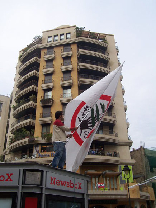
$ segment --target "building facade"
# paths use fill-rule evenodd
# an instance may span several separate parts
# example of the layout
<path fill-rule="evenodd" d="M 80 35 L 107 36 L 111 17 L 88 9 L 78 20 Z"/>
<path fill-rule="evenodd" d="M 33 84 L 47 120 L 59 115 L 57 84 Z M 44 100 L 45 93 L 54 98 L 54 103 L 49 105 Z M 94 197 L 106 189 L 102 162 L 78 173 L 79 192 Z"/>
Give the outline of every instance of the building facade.
<path fill-rule="evenodd" d="M 11 114 L 10 118 L 7 144 L 4 152 L 6 161 L 38 161 L 47 165 L 53 158 L 53 148 L 51 142 L 52 128 L 52 124 L 55 119 L 55 112 L 59 110 L 64 110 L 68 102 L 119 66 L 120 64 L 118 57 L 119 50 L 115 43 L 114 36 L 110 34 L 97 33 L 86 31 L 82 27 L 68 26 L 61 26 L 52 30 L 44 31 L 42 37 L 38 36 L 34 38 L 33 42 L 20 51 L 18 63 L 16 69 L 15 84 L 13 94 Z M 118 84 L 116 96 L 102 122 L 95 136 L 88 155 L 78 172 L 82 174 L 86 174 L 91 176 L 91 183 L 89 188 L 90 200 L 90 207 L 101 206 L 104 204 L 110 204 L 108 201 L 113 199 L 112 206 L 126 205 L 129 201 L 126 201 L 127 195 L 124 186 L 120 184 L 120 165 L 133 165 L 135 161 L 131 159 L 129 147 L 133 144 L 128 135 L 128 131 L 129 123 L 126 118 L 127 105 L 125 104 L 123 96 L 125 92 L 122 82 L 122 73 Z M 106 192 L 101 192 L 98 187 L 99 182 L 104 184 Z M 97 200 L 103 200 L 101 203 Z"/>
<path fill-rule="evenodd" d="M 3 161 L 3 152 L 5 148 L 4 143 L 5 145 L 5 137 L 8 125 L 8 116 L 9 110 L 10 98 L 8 96 L 0 95 L 0 160 Z"/>

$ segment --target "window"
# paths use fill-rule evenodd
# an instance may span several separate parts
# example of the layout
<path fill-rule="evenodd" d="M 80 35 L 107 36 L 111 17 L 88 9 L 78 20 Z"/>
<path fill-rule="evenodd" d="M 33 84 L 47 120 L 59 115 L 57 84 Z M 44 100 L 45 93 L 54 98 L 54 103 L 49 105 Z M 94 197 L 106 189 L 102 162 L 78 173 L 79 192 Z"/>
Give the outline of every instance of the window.
<path fill-rule="evenodd" d="M 47 42 L 52 42 L 52 36 L 48 36 L 48 38 Z"/>
<path fill-rule="evenodd" d="M 113 134 L 113 126 L 109 126 L 109 134 Z"/>
<path fill-rule="evenodd" d="M 66 33 L 66 39 L 70 39 L 71 37 L 71 33 Z"/>
<path fill-rule="evenodd" d="M 100 125 L 96 133 L 97 134 L 103 134 L 103 125 L 100 124 Z"/>
<path fill-rule="evenodd" d="M 43 117 L 42 115 L 43 118 L 50 117 L 51 117 L 51 107 L 47 107 L 43 108 Z"/>
<path fill-rule="evenodd" d="M 53 61 L 49 60 L 47 61 L 46 62 L 46 68 L 53 68 Z"/>
<path fill-rule="evenodd" d="M 47 55 L 52 55 L 54 52 L 53 48 L 47 48 Z"/>
<path fill-rule="evenodd" d="M 71 97 L 71 89 L 63 89 L 63 98 Z"/>
<path fill-rule="evenodd" d="M 67 71 L 63 73 L 63 81 L 66 81 L 71 80 L 71 71 Z"/>
<path fill-rule="evenodd" d="M 42 145 L 41 148 L 41 152 L 52 152 L 53 150 L 53 146 L 51 145 Z"/>
<path fill-rule="evenodd" d="M 54 42 L 58 41 L 58 35 L 54 35 Z"/>
<path fill-rule="evenodd" d="M 50 133 L 50 125 L 49 124 L 47 125 L 43 125 L 42 128 L 42 133 Z"/>
<path fill-rule="evenodd" d="M 71 58 L 67 57 L 63 59 L 63 65 L 66 66 L 71 65 Z"/>
<path fill-rule="evenodd" d="M 64 40 L 64 34 L 60 34 L 60 40 Z"/>
<path fill-rule="evenodd" d="M 52 91 L 51 90 L 49 91 L 50 90 L 45 90 L 44 93 L 44 99 L 52 98 Z"/>
<path fill-rule="evenodd" d="M 65 114 L 65 110 L 67 105 L 62 105 L 62 110 L 63 114 Z"/>
<path fill-rule="evenodd" d="M 71 46 L 70 45 L 66 45 L 65 47 L 64 45 L 63 51 L 66 52 L 70 52 L 71 50 Z"/>
<path fill-rule="evenodd" d="M 44 83 L 47 84 L 48 83 L 52 83 L 52 74 L 46 74 L 45 77 Z"/>

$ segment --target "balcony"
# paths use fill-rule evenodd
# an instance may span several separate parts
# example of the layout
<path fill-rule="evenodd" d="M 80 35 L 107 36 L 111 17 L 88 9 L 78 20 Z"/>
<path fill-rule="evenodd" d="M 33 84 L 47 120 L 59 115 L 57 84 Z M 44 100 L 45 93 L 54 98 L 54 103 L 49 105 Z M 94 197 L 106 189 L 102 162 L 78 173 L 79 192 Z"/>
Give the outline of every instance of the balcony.
<path fill-rule="evenodd" d="M 119 164 L 120 162 L 120 156 L 118 152 L 114 151 L 106 151 L 99 149 L 90 149 L 87 156 L 86 157 L 84 162 L 91 162 L 93 163 L 96 162 L 94 163 L 99 162 L 104 163 Z"/>
<path fill-rule="evenodd" d="M 103 132 L 103 134 L 95 134 L 94 138 L 95 142 L 96 140 L 99 141 L 107 142 L 112 143 L 116 143 L 117 144 L 119 142 L 118 135 L 117 133 L 110 131 L 109 133 L 107 132 Z"/>
<path fill-rule="evenodd" d="M 53 102 L 53 98 L 51 97 L 52 98 L 47 98 L 41 97 L 41 98 L 40 102 L 41 106 L 47 106 L 45 105 L 49 106 L 52 106 Z"/>
<path fill-rule="evenodd" d="M 40 59 L 37 57 L 35 57 L 31 59 L 25 63 L 20 65 L 19 70 L 18 74 L 19 72 L 19 74 L 27 67 L 32 64 L 36 62 L 39 64 L 40 63 Z"/>
<path fill-rule="evenodd" d="M 79 49 L 78 53 L 78 57 L 81 55 L 91 56 L 103 59 L 107 61 L 111 60 L 110 59 L 108 55 L 110 54 L 108 54 L 106 55 L 98 52 L 90 51 L 82 49 Z"/>
<path fill-rule="evenodd" d="M 73 66 L 72 65 L 68 65 L 66 66 L 61 66 L 61 71 L 63 72 L 68 71 L 72 71 L 73 70 Z"/>
<path fill-rule="evenodd" d="M 79 85 L 84 85 L 82 84 L 89 85 L 93 85 L 94 84 L 101 79 L 103 78 L 99 76 L 90 75 L 86 74 L 80 74 L 79 77 Z"/>
<path fill-rule="evenodd" d="M 64 94 L 60 96 L 60 102 L 66 104 L 70 102 L 73 98 L 72 99 L 72 94 L 70 93 L 64 93 Z"/>
<path fill-rule="evenodd" d="M 107 112 L 103 119 L 103 122 L 108 123 L 114 124 L 115 126 L 115 124 L 117 120 L 116 121 L 116 117 L 115 113 L 108 115 L 108 114 Z"/>
<path fill-rule="evenodd" d="M 12 133 L 16 130 L 26 126 L 35 126 L 35 124 L 36 116 L 32 114 L 30 114 L 25 116 L 24 116 L 18 119 L 14 122 L 11 124 L 11 133 Z"/>
<path fill-rule="evenodd" d="M 78 65 L 78 69 L 80 72 L 80 69 L 87 69 L 97 71 L 103 72 L 107 74 L 110 73 L 110 69 L 106 67 L 104 67 L 104 65 L 99 63 L 98 65 L 98 62 L 94 62 L 97 64 L 93 64 L 93 62 L 89 61 L 87 62 L 89 63 L 79 63 Z"/>
<path fill-rule="evenodd" d="M 71 57 L 72 55 L 72 51 L 67 51 L 69 52 L 61 52 L 61 56 L 62 58 L 67 57 Z"/>
<path fill-rule="evenodd" d="M 32 109 L 32 108 L 36 109 L 36 102 L 33 101 L 29 99 L 25 100 L 22 101 L 24 102 L 21 102 L 14 107 L 14 109 L 15 109 L 13 113 L 13 117 L 16 118 L 18 117 L 18 113 L 19 114 L 22 112 L 27 110 L 28 109 Z"/>
<path fill-rule="evenodd" d="M 39 75 L 39 72 L 38 72 L 36 70 L 29 72 L 29 73 L 22 77 L 18 77 L 20 78 L 17 80 L 17 86 L 16 84 L 17 88 L 25 81 L 31 78 L 32 79 L 34 78 L 32 77 L 37 77 L 38 79 Z"/>
<path fill-rule="evenodd" d="M 55 52 L 52 54 L 47 54 L 47 52 L 45 52 L 44 55 L 44 59 L 45 61 L 49 60 L 53 60 L 55 57 Z"/>
<path fill-rule="evenodd" d="M 54 80 L 52 79 L 45 79 L 47 80 L 42 80 L 42 85 L 41 86 L 43 90 L 48 89 L 52 89 L 54 85 Z"/>
<path fill-rule="evenodd" d="M 61 80 L 60 84 L 62 88 L 63 87 L 68 86 L 72 86 L 73 83 L 72 76 L 68 76 L 70 77 L 62 77 Z"/>
<path fill-rule="evenodd" d="M 53 69 L 54 65 L 53 63 L 53 67 L 51 68 L 47 68 L 44 66 L 42 71 L 44 75 L 47 74 L 52 74 L 54 71 L 54 67 Z"/>
<path fill-rule="evenodd" d="M 46 113 L 41 113 L 40 115 L 39 122 L 41 125 L 44 124 L 49 124 L 50 123 L 51 125 L 52 121 L 52 113 L 50 112 Z"/>

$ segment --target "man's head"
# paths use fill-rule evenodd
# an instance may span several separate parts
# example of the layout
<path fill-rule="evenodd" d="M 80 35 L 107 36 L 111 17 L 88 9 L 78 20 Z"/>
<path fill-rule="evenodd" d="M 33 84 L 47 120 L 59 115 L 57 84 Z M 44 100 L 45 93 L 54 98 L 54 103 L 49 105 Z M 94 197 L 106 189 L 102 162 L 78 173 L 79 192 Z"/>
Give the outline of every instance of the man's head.
<path fill-rule="evenodd" d="M 55 118 L 58 119 L 62 119 L 63 118 L 63 114 L 62 111 L 57 111 L 55 114 Z"/>

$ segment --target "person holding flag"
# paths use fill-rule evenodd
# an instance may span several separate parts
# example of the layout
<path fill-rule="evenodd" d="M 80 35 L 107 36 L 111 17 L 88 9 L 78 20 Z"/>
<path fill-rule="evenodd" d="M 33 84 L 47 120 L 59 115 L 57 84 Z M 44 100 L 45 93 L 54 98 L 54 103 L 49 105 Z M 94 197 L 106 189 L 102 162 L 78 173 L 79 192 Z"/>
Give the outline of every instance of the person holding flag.
<path fill-rule="evenodd" d="M 63 120 L 64 120 L 62 111 L 57 111 L 55 114 L 55 118 L 56 118 L 55 122 L 53 124 L 53 128 L 52 143 L 54 143 L 54 149 L 55 155 L 53 160 L 51 164 L 54 168 L 58 167 L 59 169 L 63 169 L 64 163 L 65 165 L 66 155 L 66 147 L 65 149 L 66 140 L 67 138 L 71 138 L 72 136 L 72 134 L 65 135 L 67 134 L 64 132 L 75 131 L 79 128 L 78 127 L 70 128 L 64 126 Z"/>

